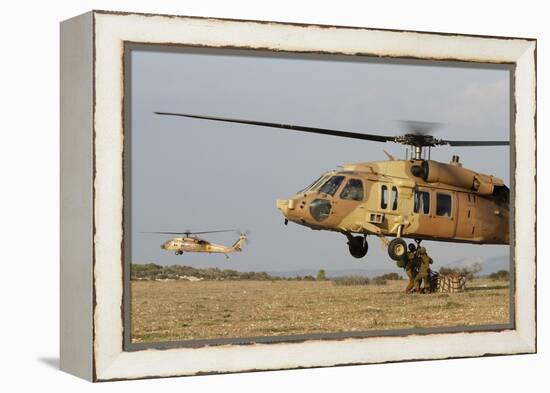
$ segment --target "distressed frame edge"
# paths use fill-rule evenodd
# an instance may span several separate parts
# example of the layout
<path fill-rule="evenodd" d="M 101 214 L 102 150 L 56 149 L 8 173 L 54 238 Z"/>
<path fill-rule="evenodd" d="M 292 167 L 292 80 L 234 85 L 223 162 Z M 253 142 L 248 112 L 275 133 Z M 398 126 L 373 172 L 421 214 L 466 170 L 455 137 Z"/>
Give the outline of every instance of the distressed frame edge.
<path fill-rule="evenodd" d="M 59 320 L 60 326 L 59 349 L 61 370 L 89 381 L 94 381 L 93 326 L 93 230 L 93 104 L 94 100 L 93 83 L 94 76 L 93 65 L 94 38 L 93 34 L 94 12 L 88 12 L 64 21 L 59 24 L 60 62 L 60 243 L 60 280 L 59 284 L 60 296 L 59 300 L 60 310 Z"/>
<path fill-rule="evenodd" d="M 385 28 L 365 27 L 350 25 L 333 25 L 317 23 L 278 21 L 253 19 L 232 18 L 216 17 L 215 16 L 207 17 L 194 15 L 172 14 L 125 11 L 118 11 L 98 9 L 93 9 L 94 14 L 129 16 L 135 15 L 135 16 L 158 17 L 203 20 L 207 21 L 236 22 L 263 24 L 280 25 L 302 27 L 310 27 L 346 29 L 368 30 L 385 32 L 410 33 L 429 34 L 453 37 L 490 38 L 490 39 L 517 40 L 536 41 L 537 39 L 533 37 L 516 37 L 492 35 L 476 34 L 456 33 L 433 31 L 421 30 L 395 29 Z"/>
<path fill-rule="evenodd" d="M 516 341 L 520 346 L 510 353 L 531 353 L 536 352 L 536 310 L 533 310 L 533 315 L 522 316 L 526 319 L 522 322 L 534 322 L 532 329 L 526 329 L 523 323 L 517 325 L 514 334 Z M 100 371 L 99 376 L 96 380 L 108 380 L 134 378 L 141 378 L 184 375 L 194 375 L 204 373 L 199 371 L 188 374 L 181 372 L 164 375 L 120 376 L 114 375 L 109 372 L 109 369 L 117 373 L 116 369 L 121 366 L 121 362 L 127 362 L 125 353 L 119 352 L 117 356 L 111 357 L 111 364 L 105 364 Z M 526 45 L 524 54 L 532 59 L 536 60 L 532 53 L 536 54 L 536 41 L 529 40 L 525 40 Z M 466 357 L 477 356 L 509 354 L 501 351 L 497 353 L 483 353 L 463 355 L 458 355 L 455 357 Z M 430 357 L 419 359 L 418 358 L 412 359 L 402 358 L 394 361 L 421 360 L 448 358 L 450 356 L 428 356 Z M 527 97 L 531 99 L 534 108 L 533 112 L 536 120 L 536 103 L 535 98 L 532 94 L 532 91 L 527 91 Z M 536 123 L 533 123 L 533 128 L 527 131 L 533 131 L 534 135 L 535 148 L 536 150 Z M 536 295 L 536 287 L 533 291 L 533 297 L 529 300 L 534 304 L 529 304 L 528 307 L 534 306 Z M 252 370 L 244 370 L 214 371 L 214 373 L 253 371 Z M 308 365 L 304 367 L 316 367 L 335 366 L 339 364 L 332 364 L 328 365 Z M 368 361 L 360 364 L 392 362 L 392 359 L 387 361 Z M 533 77 L 534 83 L 534 88 L 536 88 L 536 68 L 534 64 L 534 73 Z M 534 268 L 534 274 L 533 279 L 536 280 L 536 266 L 530 266 L 532 274 Z M 290 366 L 276 369 L 297 368 L 301 366 Z M 280 22 L 275 22 L 272 24 L 281 25 L 288 25 Z M 533 216 L 532 220 L 536 227 L 536 216 Z M 528 66 L 534 63 L 529 61 L 525 64 Z M 516 296 L 516 307 L 520 301 Z M 536 250 L 530 250 L 534 252 L 534 256 L 536 259 Z M 516 117 L 516 129 L 519 121 Z M 534 174 L 536 175 L 536 164 L 535 162 Z M 516 321 L 519 321 L 519 316 L 516 314 Z M 516 101 L 516 109 L 520 106 Z M 194 19 L 191 17 L 185 17 L 185 19 Z M 533 185 L 536 187 L 536 177 Z M 372 30 L 367 28 L 361 28 L 365 30 Z M 500 39 L 506 40 L 505 38 L 497 37 Z M 108 15 L 113 15 L 113 13 L 108 13 Z M 438 34 L 436 33 L 426 33 L 429 34 Z M 356 364 L 354 363 L 344 363 L 347 364 Z M 399 34 L 398 31 L 393 34 Z M 94 344 L 96 338 L 94 335 Z M 526 308 L 525 304 L 522 308 Z M 272 368 L 264 368 L 267 370 Z"/>
<path fill-rule="evenodd" d="M 537 99 L 536 95 L 537 77 L 537 44 L 536 40 L 527 44 L 523 53 L 518 58 L 516 64 L 516 77 L 514 82 L 515 92 L 515 146 L 526 150 L 525 153 L 516 151 L 515 191 L 522 189 L 522 193 L 515 193 L 516 200 L 514 213 L 515 217 L 515 234 L 514 239 L 516 246 L 520 238 L 522 243 L 528 242 L 515 248 L 515 307 L 516 329 L 524 343 L 531 353 L 537 353 L 537 252 L 536 248 L 537 222 L 537 165 L 536 161 L 537 147 Z M 518 210 L 524 210 L 529 206 L 533 207 L 532 215 L 518 213 Z M 526 133 L 528 137 L 518 145 L 519 133 Z M 522 252 L 527 255 L 528 260 L 520 264 Z M 519 156 L 527 156 L 529 160 L 518 159 Z M 521 176 L 524 169 L 529 176 Z M 518 273 L 523 278 L 518 280 Z M 528 239 L 527 234 L 532 235 Z"/>

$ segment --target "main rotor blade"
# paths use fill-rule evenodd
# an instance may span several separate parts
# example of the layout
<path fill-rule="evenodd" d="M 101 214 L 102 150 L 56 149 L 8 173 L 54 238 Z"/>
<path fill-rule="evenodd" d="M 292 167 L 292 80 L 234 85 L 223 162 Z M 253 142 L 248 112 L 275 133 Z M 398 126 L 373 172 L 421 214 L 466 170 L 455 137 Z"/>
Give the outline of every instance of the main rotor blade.
<path fill-rule="evenodd" d="M 221 230 L 209 231 L 195 232 L 191 232 L 191 234 L 201 234 L 212 233 L 229 232 L 233 232 L 236 230 L 234 229 L 230 229 L 226 230 Z"/>
<path fill-rule="evenodd" d="M 234 229 L 230 230 L 223 230 L 207 231 L 193 232 L 189 231 L 181 232 L 171 232 L 161 231 L 145 232 L 143 233 L 148 233 L 167 234 L 183 234 L 187 235 L 202 234 L 212 233 L 227 232 L 233 232 L 236 230 Z"/>
<path fill-rule="evenodd" d="M 503 146 L 510 145 L 510 141 L 456 141 L 442 140 L 443 143 L 452 146 L 457 146 L 455 147 L 464 146 Z"/>
<path fill-rule="evenodd" d="M 391 142 L 395 141 L 395 137 L 391 136 L 384 136 L 380 135 L 366 134 L 344 131 L 303 126 L 296 125 L 265 122 L 228 118 L 205 116 L 178 113 L 162 112 L 153 112 L 158 115 L 186 117 L 189 118 L 209 120 L 252 125 L 267 127 L 305 132 L 326 135 L 350 138 L 354 139 L 367 140 L 379 142 Z"/>

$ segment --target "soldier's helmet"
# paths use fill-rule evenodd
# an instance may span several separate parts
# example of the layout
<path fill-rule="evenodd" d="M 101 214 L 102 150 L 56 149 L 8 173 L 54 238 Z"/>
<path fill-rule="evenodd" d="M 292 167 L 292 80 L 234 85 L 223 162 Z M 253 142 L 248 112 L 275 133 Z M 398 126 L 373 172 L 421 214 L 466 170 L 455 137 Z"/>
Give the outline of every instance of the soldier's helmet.
<path fill-rule="evenodd" d="M 408 248 L 410 252 L 414 252 L 416 250 L 416 246 L 414 244 L 410 243 L 408 246 Z"/>
<path fill-rule="evenodd" d="M 426 254 L 426 249 L 423 247 L 419 247 L 418 251 L 418 255 L 419 254 L 421 255 Z"/>

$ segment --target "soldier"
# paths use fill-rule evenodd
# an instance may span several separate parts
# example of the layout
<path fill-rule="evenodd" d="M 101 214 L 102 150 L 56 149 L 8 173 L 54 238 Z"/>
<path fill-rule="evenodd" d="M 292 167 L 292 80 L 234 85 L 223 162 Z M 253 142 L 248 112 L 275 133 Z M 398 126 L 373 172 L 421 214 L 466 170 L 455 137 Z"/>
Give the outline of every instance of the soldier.
<path fill-rule="evenodd" d="M 430 277 L 430 266 L 433 262 L 432 258 L 429 257 L 424 247 L 419 247 L 417 251 L 418 258 L 420 263 L 418 274 L 416 276 L 414 281 L 415 285 L 415 292 L 421 292 L 420 288 L 423 280 L 423 292 L 431 292 Z"/>
<path fill-rule="evenodd" d="M 415 283 L 415 279 L 418 273 L 418 260 L 416 246 L 412 243 L 408 245 L 408 251 L 405 256 L 404 261 L 404 265 L 403 267 L 405 270 L 409 281 L 404 293 L 411 293 Z"/>

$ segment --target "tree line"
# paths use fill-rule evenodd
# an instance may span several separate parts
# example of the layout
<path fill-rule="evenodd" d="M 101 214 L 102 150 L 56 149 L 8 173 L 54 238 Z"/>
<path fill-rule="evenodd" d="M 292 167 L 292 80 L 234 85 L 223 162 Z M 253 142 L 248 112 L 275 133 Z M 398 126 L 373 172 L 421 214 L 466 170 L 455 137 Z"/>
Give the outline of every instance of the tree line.
<path fill-rule="evenodd" d="M 390 280 L 399 280 L 404 278 L 396 272 L 384 274 L 373 278 L 365 276 L 356 276 L 328 278 L 324 269 L 320 269 L 316 276 L 309 275 L 290 277 L 282 277 L 270 274 L 266 272 L 241 272 L 233 269 L 205 268 L 195 268 L 190 266 L 178 265 L 164 266 L 152 263 L 147 264 L 131 264 L 130 271 L 131 280 L 178 280 L 182 279 L 215 280 L 245 280 L 268 281 L 280 280 L 295 281 L 323 281 L 330 280 L 339 285 L 359 285 L 376 284 L 381 285 Z M 466 276 L 467 279 L 473 279 L 481 269 L 480 266 L 471 266 L 457 268 L 441 267 L 438 272 L 443 275 L 453 274 Z M 501 270 L 486 276 L 493 280 L 509 280 L 511 274 L 506 270 Z"/>
<path fill-rule="evenodd" d="M 208 280 L 245 280 L 268 281 L 280 280 L 293 281 L 324 281 L 329 280 L 324 269 L 320 269 L 315 276 L 309 275 L 290 277 L 282 277 L 270 274 L 266 272 L 241 272 L 233 269 L 205 268 L 198 268 L 182 265 L 178 265 L 164 266 L 152 263 L 147 264 L 131 264 L 130 271 L 131 280 L 187 280 L 191 279 Z M 348 277 L 340 277 L 332 279 L 335 283 L 360 282 L 371 282 L 371 279 L 365 276 L 357 276 L 355 280 Z M 397 280 L 402 278 L 398 273 L 389 273 L 384 275 L 373 278 L 372 281 L 379 284 L 383 283 L 387 280 Z"/>

